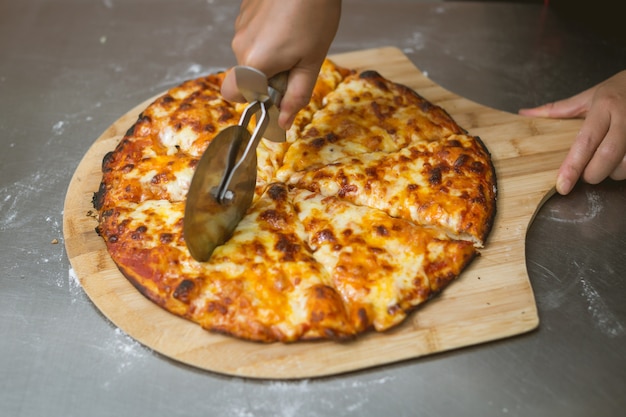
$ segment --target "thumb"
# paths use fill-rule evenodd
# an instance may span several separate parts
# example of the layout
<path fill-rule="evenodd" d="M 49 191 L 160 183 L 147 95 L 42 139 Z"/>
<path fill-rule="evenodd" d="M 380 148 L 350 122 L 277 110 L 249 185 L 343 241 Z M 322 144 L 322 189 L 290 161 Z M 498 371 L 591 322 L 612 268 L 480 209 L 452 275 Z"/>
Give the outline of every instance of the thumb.
<path fill-rule="evenodd" d="M 245 98 L 239 91 L 236 83 L 235 74 L 232 68 L 227 71 L 224 79 L 221 86 L 221 93 L 224 98 L 228 101 L 235 102 L 245 102 Z"/>

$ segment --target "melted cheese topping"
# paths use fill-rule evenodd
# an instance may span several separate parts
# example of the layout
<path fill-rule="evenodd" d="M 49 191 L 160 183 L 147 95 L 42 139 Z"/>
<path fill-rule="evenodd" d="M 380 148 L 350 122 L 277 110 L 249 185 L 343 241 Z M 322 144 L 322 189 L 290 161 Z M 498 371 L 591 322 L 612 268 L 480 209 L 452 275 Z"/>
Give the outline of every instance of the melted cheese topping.
<path fill-rule="evenodd" d="M 326 96 L 324 107 L 314 114 L 310 123 L 303 128 L 300 139 L 290 147 L 285 157 L 285 163 L 277 175 L 278 180 L 285 181 L 295 172 L 313 167 L 328 165 L 342 158 L 374 152 L 393 152 L 419 141 L 438 140 L 463 131 L 441 109 L 432 107 L 422 98 L 405 87 L 393 83 L 374 75 L 352 75 Z"/>
<path fill-rule="evenodd" d="M 408 221 L 392 217 L 381 211 L 364 206 L 357 206 L 343 200 L 305 191 L 296 191 L 294 197 L 299 218 L 307 231 L 309 244 L 314 250 L 314 257 L 331 275 L 333 285 L 342 295 L 350 313 L 361 331 L 372 324 L 377 330 L 384 330 L 398 323 L 405 317 L 408 310 L 426 300 L 431 294 L 431 281 L 450 279 L 447 273 L 442 276 L 426 273 L 427 266 L 446 261 L 446 250 L 464 254 L 464 263 L 475 254 L 472 245 L 467 242 L 449 240 L 439 231 L 418 226 Z M 435 240 L 441 246 L 430 246 Z"/>
<path fill-rule="evenodd" d="M 342 158 L 328 165 L 292 174 L 288 180 L 290 184 L 329 196 L 336 196 L 360 205 L 381 209 L 391 216 L 412 220 L 421 225 L 436 225 L 464 239 L 471 239 L 480 247 L 488 231 L 492 212 L 482 209 L 487 202 L 495 200 L 493 181 L 486 153 L 476 145 L 476 138 L 464 135 L 453 135 L 442 141 L 418 143 L 395 152 L 373 152 L 354 157 Z"/>
<path fill-rule="evenodd" d="M 299 113 L 283 144 L 262 140 L 257 149 L 258 169 L 255 201 L 229 241 L 215 250 L 209 262 L 199 263 L 190 256 L 183 237 L 185 199 L 197 162 L 212 139 L 225 127 L 237 123 L 244 105 L 227 103 L 218 93 L 224 74 L 216 74 L 183 83 L 149 105 L 114 151 L 103 160 L 103 181 L 93 200 L 100 213 L 99 231 L 120 271 L 146 296 L 169 311 L 193 321 L 207 329 L 257 341 L 292 341 L 325 338 L 348 338 L 372 328 L 381 331 L 399 324 L 412 309 L 446 287 L 472 259 L 488 233 L 495 208 L 495 176 L 486 151 L 478 139 L 468 135 L 442 110 L 405 87 L 393 83 L 372 72 L 357 74 L 326 60 L 308 106 Z"/>

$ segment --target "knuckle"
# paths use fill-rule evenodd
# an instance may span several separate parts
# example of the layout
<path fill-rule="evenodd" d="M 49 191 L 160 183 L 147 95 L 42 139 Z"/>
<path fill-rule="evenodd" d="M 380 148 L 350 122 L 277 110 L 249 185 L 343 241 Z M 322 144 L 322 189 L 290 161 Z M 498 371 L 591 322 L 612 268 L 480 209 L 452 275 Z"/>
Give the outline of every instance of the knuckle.
<path fill-rule="evenodd" d="M 592 136 L 585 131 L 581 130 L 577 136 L 576 143 L 581 152 L 587 152 L 595 150 L 596 146 L 597 146 Z"/>
<path fill-rule="evenodd" d="M 596 155 L 600 158 L 607 161 L 612 161 L 616 162 L 621 159 L 621 155 L 619 155 L 618 150 L 617 144 L 609 141 L 605 141 L 600 145 L 596 151 Z"/>

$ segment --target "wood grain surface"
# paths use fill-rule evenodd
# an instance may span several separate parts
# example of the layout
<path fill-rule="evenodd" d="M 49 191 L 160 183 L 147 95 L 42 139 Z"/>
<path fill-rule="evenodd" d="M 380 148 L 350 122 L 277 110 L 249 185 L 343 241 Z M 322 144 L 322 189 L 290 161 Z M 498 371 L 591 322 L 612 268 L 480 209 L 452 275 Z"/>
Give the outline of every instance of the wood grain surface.
<path fill-rule="evenodd" d="M 64 237 L 69 260 L 87 295 L 104 315 L 130 336 L 151 349 L 175 360 L 213 372 L 254 378 L 287 379 L 318 377 L 362 369 L 503 338 L 527 332 L 537 327 L 539 322 L 533 294 L 525 266 L 525 234 L 536 210 L 553 186 L 556 172 L 580 126 L 580 121 L 525 118 L 479 105 L 442 88 L 423 75 L 399 49 L 389 47 L 341 54 L 330 57 L 338 64 L 357 69 L 374 69 L 393 81 L 409 86 L 426 98 L 447 110 L 457 122 L 472 134 L 480 136 L 492 154 L 498 178 L 498 211 L 492 232 L 482 253 L 461 276 L 442 293 L 409 316 L 401 326 L 384 333 L 369 333 L 352 342 L 340 343 L 330 341 L 287 344 L 262 344 L 211 333 L 190 322 L 166 312 L 142 296 L 120 273 L 108 254 L 103 241 L 94 231 L 97 224 L 91 200 L 101 181 L 101 161 L 106 152 L 113 150 L 140 113 L 152 100 L 142 103 L 122 116 L 95 141 L 78 166 L 68 188 L 64 211 Z"/>

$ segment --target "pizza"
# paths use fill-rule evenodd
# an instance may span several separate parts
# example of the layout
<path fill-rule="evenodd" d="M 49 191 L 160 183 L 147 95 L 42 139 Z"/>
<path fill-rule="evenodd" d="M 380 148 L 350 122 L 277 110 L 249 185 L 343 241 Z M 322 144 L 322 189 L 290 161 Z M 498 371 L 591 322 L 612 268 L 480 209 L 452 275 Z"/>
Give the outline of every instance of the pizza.
<path fill-rule="evenodd" d="M 408 87 L 392 82 L 374 71 L 360 71 L 344 68 L 325 60 L 310 102 L 297 116 L 284 144 L 262 140 L 257 148 L 258 166 L 255 194 L 252 205 L 228 241 L 216 248 L 208 262 L 196 262 L 186 248 L 183 231 L 185 199 L 197 163 L 209 143 L 223 129 L 238 122 L 244 105 L 226 102 L 219 93 L 224 73 L 211 74 L 179 84 L 147 106 L 114 149 L 103 158 L 101 183 L 92 200 L 98 212 L 97 231 L 120 272 L 145 296 L 159 306 L 210 331 L 258 342 L 293 342 L 324 339 L 348 340 L 370 331 L 383 332 L 398 325 L 419 306 L 440 293 L 476 258 L 488 237 L 496 211 L 496 177 L 490 155 L 483 142 L 460 127 L 443 108 L 433 104 Z"/>

